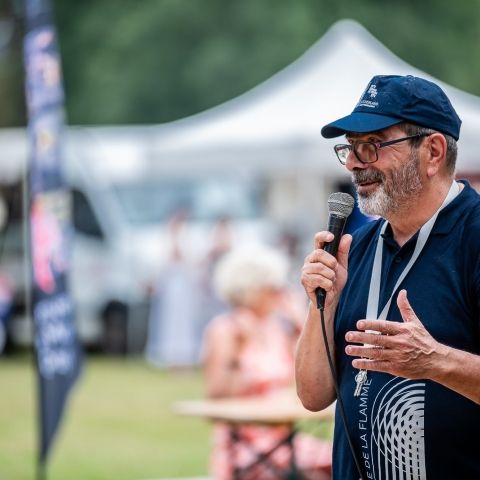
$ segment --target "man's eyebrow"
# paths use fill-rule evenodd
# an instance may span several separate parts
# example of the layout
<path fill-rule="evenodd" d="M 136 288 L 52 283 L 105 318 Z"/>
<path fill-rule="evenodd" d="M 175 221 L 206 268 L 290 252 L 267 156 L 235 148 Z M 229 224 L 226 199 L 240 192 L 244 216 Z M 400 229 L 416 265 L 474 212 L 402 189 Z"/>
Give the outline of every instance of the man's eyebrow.
<path fill-rule="evenodd" d="M 361 134 L 346 134 L 345 137 L 346 140 L 349 141 L 353 141 L 361 137 L 363 135 Z"/>

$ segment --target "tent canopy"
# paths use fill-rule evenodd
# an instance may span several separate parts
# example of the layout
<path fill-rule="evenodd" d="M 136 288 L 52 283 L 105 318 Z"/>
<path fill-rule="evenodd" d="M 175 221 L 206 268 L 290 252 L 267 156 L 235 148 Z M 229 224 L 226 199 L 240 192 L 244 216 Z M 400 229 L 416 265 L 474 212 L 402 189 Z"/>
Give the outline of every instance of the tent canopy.
<path fill-rule="evenodd" d="M 350 113 L 368 82 L 376 74 L 410 74 L 430 79 L 439 84 L 446 91 L 463 122 L 459 144 L 458 170 L 462 172 L 478 172 L 480 168 L 475 152 L 477 134 L 480 130 L 480 98 L 461 91 L 438 80 L 401 60 L 384 46 L 360 25 L 352 20 L 342 20 L 333 25 L 324 36 L 297 60 L 274 76 L 248 92 L 219 106 L 193 116 L 158 127 L 154 140 L 154 158 L 169 162 L 183 160 L 191 164 L 216 161 L 266 162 L 270 168 L 275 165 L 319 162 L 319 167 L 325 167 L 326 163 L 339 173 L 331 146 L 339 140 L 325 140 L 319 135 L 322 125 Z"/>

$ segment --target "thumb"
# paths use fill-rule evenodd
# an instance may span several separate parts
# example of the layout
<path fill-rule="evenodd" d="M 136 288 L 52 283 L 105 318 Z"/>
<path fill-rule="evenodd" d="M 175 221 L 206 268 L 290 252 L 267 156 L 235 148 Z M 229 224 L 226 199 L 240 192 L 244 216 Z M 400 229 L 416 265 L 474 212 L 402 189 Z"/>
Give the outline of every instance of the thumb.
<path fill-rule="evenodd" d="M 403 320 L 405 322 L 420 322 L 418 318 L 410 304 L 407 298 L 407 291 L 403 288 L 399 293 L 397 299 L 397 304 Z"/>
<path fill-rule="evenodd" d="M 347 234 L 342 237 L 340 241 L 339 246 L 336 257 L 339 264 L 347 270 L 348 268 L 348 257 L 350 248 L 352 241 L 352 236 L 349 234 Z"/>

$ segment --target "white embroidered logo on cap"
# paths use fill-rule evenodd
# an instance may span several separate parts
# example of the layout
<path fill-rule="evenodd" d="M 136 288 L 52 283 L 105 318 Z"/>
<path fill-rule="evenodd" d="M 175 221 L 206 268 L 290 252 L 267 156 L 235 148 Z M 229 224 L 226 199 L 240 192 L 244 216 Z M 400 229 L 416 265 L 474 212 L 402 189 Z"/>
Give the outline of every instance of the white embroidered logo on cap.
<path fill-rule="evenodd" d="M 368 86 L 367 86 L 355 108 L 361 107 L 365 107 L 374 109 L 378 107 L 378 102 L 372 100 L 378 95 L 378 91 L 376 85 L 372 83 Z M 370 99 L 367 99 L 368 97 L 369 95 Z"/>
<path fill-rule="evenodd" d="M 372 84 L 369 88 L 367 92 L 370 96 L 370 98 L 375 98 L 377 95 L 378 94 L 377 89 L 375 84 Z"/>

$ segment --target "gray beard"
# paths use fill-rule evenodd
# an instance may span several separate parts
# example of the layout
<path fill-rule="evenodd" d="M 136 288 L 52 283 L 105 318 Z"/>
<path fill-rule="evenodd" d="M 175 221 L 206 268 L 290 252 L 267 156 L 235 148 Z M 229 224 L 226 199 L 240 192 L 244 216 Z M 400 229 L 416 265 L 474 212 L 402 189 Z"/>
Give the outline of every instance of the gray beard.
<path fill-rule="evenodd" d="M 360 183 L 367 181 L 381 181 L 374 193 L 362 194 L 357 191 L 358 203 L 360 211 L 366 215 L 377 215 L 385 218 L 389 215 L 399 212 L 403 208 L 410 206 L 412 198 L 414 199 L 423 186 L 420 175 L 418 154 L 414 151 L 411 155 L 409 161 L 398 169 L 392 172 L 389 177 L 379 171 L 358 170 L 353 172 L 352 177 L 353 182 L 356 186 Z"/>

